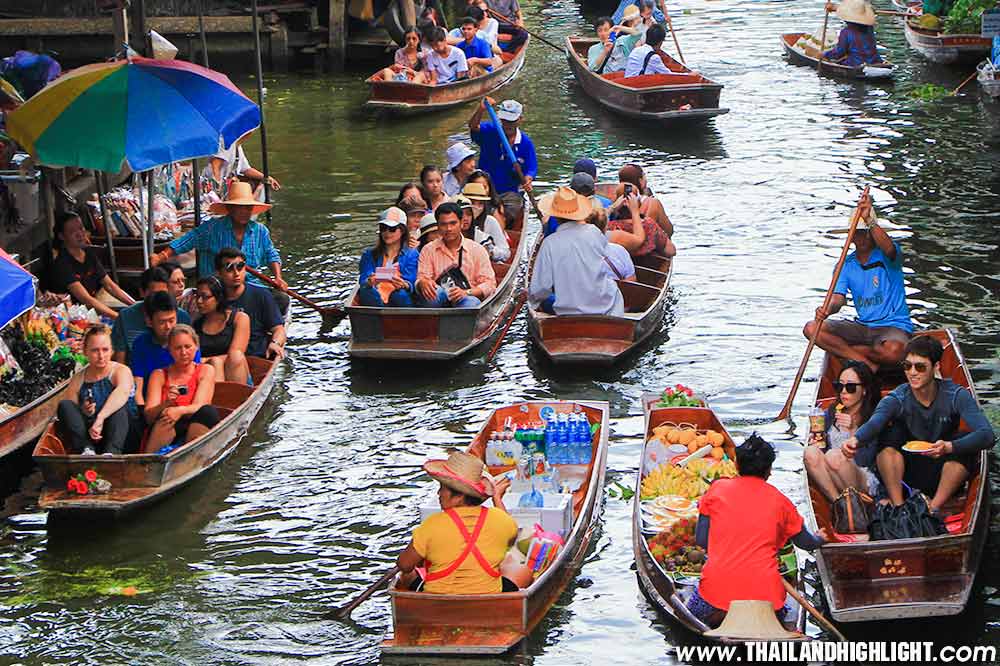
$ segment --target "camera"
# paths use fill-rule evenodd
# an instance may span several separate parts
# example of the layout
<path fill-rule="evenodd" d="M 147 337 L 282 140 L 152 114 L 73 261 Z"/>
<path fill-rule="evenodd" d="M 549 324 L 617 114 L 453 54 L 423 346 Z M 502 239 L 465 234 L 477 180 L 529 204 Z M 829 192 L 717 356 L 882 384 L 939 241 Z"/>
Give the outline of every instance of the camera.
<path fill-rule="evenodd" d="M 178 386 L 178 394 L 182 396 L 187 394 L 188 392 L 188 387 L 185 385 L 182 385 Z"/>
<path fill-rule="evenodd" d="M 624 187 L 624 194 L 627 198 L 627 196 L 631 196 L 633 192 L 633 186 L 630 184 L 625 184 Z"/>

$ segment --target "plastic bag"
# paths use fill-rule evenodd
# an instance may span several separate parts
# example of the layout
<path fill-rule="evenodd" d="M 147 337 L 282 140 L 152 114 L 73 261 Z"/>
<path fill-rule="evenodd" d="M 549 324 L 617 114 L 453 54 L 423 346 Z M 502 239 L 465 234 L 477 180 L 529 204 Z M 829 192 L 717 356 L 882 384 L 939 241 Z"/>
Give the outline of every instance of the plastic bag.
<path fill-rule="evenodd" d="M 534 526 L 534 535 L 527 550 L 527 565 L 532 571 L 534 577 L 541 575 L 555 560 L 565 543 L 563 539 L 558 534 L 544 531 L 537 522 Z"/>
<path fill-rule="evenodd" d="M 1 337 L 0 340 L 0 378 L 10 375 L 18 376 L 22 374 L 21 368 L 13 354 Z"/>
<path fill-rule="evenodd" d="M 668 446 L 659 439 L 653 438 L 648 441 L 646 446 L 642 464 L 642 472 L 643 476 L 648 475 L 658 467 L 663 464 L 669 463 L 676 454 L 669 451 Z"/>

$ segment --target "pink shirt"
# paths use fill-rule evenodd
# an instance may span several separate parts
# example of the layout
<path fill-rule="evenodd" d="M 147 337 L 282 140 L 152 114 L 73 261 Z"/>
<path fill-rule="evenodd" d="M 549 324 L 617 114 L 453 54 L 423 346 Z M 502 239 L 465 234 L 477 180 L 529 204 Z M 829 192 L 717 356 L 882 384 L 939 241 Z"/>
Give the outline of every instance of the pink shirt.
<path fill-rule="evenodd" d="M 470 239 L 462 237 L 463 258 L 461 268 L 472 287 L 482 289 L 482 301 L 487 298 L 497 289 L 496 277 L 488 253 L 483 246 Z M 418 279 L 426 279 L 434 283 L 440 275 L 449 268 L 458 265 L 458 251 L 452 252 L 444 243 L 442 238 L 428 243 L 420 253 L 418 269 Z"/>

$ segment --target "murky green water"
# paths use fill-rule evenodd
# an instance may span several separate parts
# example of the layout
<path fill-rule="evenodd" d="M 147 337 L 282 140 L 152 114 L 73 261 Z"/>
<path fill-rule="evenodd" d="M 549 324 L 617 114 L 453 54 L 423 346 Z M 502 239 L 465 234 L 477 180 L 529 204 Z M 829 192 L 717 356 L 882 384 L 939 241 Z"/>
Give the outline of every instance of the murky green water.
<path fill-rule="evenodd" d="M 9 501 L 0 539 L 0 662 L 103 664 L 363 664 L 379 660 L 378 644 L 390 627 L 386 597 L 376 597 L 356 612 L 353 624 L 326 623 L 320 615 L 370 584 L 393 560 L 417 520 L 416 504 L 431 486 L 416 468 L 425 458 L 464 444 L 493 406 L 525 398 L 608 399 L 614 416 L 608 479 L 632 485 L 641 443 L 640 393 L 680 381 L 704 392 L 735 433 L 744 434 L 779 412 L 805 345 L 799 329 L 821 300 L 842 239 L 821 232 L 844 224 L 862 185 L 870 183 L 881 214 L 913 228 L 905 246 L 911 306 L 920 325 L 956 327 L 983 401 L 1000 406 L 999 221 L 997 105 L 972 95 L 929 104 L 908 100 L 905 89 L 929 81 L 953 88 L 968 72 L 931 66 L 907 49 L 899 25 L 882 19 L 879 36 L 903 74 L 894 88 L 837 82 L 783 62 L 778 33 L 816 29 L 822 18 L 818 3 L 687 0 L 676 22 L 687 61 L 727 86 L 721 100 L 733 111 L 701 129 L 672 132 L 611 116 L 581 94 L 561 55 L 536 42 L 517 81 L 502 92 L 526 103 L 525 129 L 537 144 L 543 185 L 567 181 L 575 157 L 591 156 L 607 176 L 628 160 L 643 164 L 675 223 L 678 250 L 668 314 L 661 330 L 639 356 L 619 369 L 596 374 L 554 372 L 530 348 L 522 317 L 492 363 L 476 357 L 446 368 L 368 367 L 347 359 L 348 324 L 325 330 L 313 312 L 297 310 L 287 367 L 262 417 L 235 455 L 201 481 L 123 526 L 46 533 L 45 517 L 36 509 L 37 474 Z M 371 118 L 360 109 L 366 94 L 358 72 L 336 77 L 270 76 L 267 111 L 272 170 L 282 180 L 272 232 L 283 251 L 288 281 L 322 300 L 345 296 L 356 276 L 356 257 L 374 238 L 374 216 L 425 163 L 441 162 L 448 142 L 464 136 L 468 109 L 402 122 Z M 688 639 L 654 612 L 640 593 L 631 566 L 629 504 L 608 498 L 597 539 L 581 572 L 521 651 L 503 661 L 519 663 L 671 663 L 670 645 Z M 984 586 L 958 619 L 854 630 L 860 636 L 1000 644 L 1000 557 L 993 537 L 981 567 Z M 577 2 L 528 3 L 528 21 L 552 41 L 588 29 Z M 773 480 L 802 507 L 800 451 L 783 426 L 761 426 L 783 448 Z M 815 355 L 796 403 L 800 424 L 820 365 Z"/>

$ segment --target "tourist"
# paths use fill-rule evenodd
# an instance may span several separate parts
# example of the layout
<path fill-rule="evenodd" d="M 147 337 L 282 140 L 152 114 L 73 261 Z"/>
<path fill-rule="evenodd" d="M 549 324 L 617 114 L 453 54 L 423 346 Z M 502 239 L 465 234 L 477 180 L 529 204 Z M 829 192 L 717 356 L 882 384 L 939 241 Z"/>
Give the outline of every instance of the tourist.
<path fill-rule="evenodd" d="M 996 439 L 993 429 L 970 391 L 948 379 L 938 379 L 941 375 L 942 346 L 935 338 L 926 335 L 913 338 L 905 345 L 903 367 L 907 380 L 880 401 L 871 418 L 844 443 L 844 454 L 853 457 L 869 447 L 877 446 L 877 468 L 890 502 L 897 506 L 904 503 L 903 482 L 912 489 L 921 491 L 931 498 L 929 504 L 931 511 L 938 511 L 979 468 L 979 452 L 993 447 Z M 911 440 L 929 441 L 934 446 L 920 454 L 902 454 L 901 447 Z"/>
<path fill-rule="evenodd" d="M 198 280 L 195 290 L 199 317 L 193 327 L 200 339 L 200 348 L 204 361 L 215 368 L 216 381 L 226 381 L 244 384 L 248 384 L 250 380 L 250 371 L 246 356 L 251 327 L 249 315 L 227 304 L 224 287 L 218 276 L 212 275 Z"/>
<path fill-rule="evenodd" d="M 430 165 L 425 165 L 421 171 L 420 176 L 422 197 L 427 204 L 427 208 L 432 212 L 442 203 L 449 201 L 448 195 L 444 193 L 443 177 L 440 170 L 436 166 Z"/>
<path fill-rule="evenodd" d="M 173 361 L 166 346 L 169 334 L 178 323 L 176 301 L 168 291 L 158 291 L 147 295 L 143 302 L 143 309 L 148 330 L 137 336 L 131 346 L 130 359 L 130 366 L 135 382 L 137 404 L 141 406 L 145 404 L 146 391 L 145 386 L 154 370 L 165 367 Z"/>
<path fill-rule="evenodd" d="M 431 515 L 415 528 L 410 542 L 397 558 L 397 564 L 412 590 L 443 594 L 490 594 L 518 591 L 519 585 L 502 575 L 504 561 L 518 534 L 518 525 L 506 510 L 503 499 L 511 481 L 505 477 L 495 483 L 488 474 L 481 459 L 464 452 L 453 451 L 446 460 L 432 460 L 425 463 L 424 470 L 440 484 L 437 495 L 442 512 Z M 427 571 L 422 578 L 411 575 L 421 565 Z M 481 506 L 486 499 L 493 499 L 493 506 L 488 508 Z"/>
<path fill-rule="evenodd" d="M 408 247 L 413 248 L 417 248 L 419 244 L 420 234 L 420 223 L 423 218 L 428 212 L 425 204 L 422 199 L 414 199 L 406 199 L 397 207 L 405 213 L 408 239 Z"/>
<path fill-rule="evenodd" d="M 105 270 L 94 248 L 89 246 L 86 232 L 80 217 L 74 213 L 62 213 L 56 217 L 53 232 L 58 253 L 50 269 L 48 279 L 49 288 L 52 292 L 69 294 L 75 302 L 93 309 L 99 314 L 113 319 L 118 316 L 115 306 L 122 307 L 134 304 L 135 300 L 118 285 Z"/>
<path fill-rule="evenodd" d="M 394 64 L 378 72 L 373 78 L 381 78 L 386 81 L 397 81 L 421 84 L 427 83 L 426 64 L 426 52 L 420 49 L 421 34 L 415 27 L 408 27 L 403 34 L 404 45 L 395 51 Z"/>
<path fill-rule="evenodd" d="M 403 202 L 408 200 L 412 202 L 421 203 L 425 209 L 429 209 L 423 195 L 423 190 L 419 184 L 410 181 L 404 184 L 400 189 L 396 199 L 394 205 L 398 207 L 402 207 Z"/>
<path fill-rule="evenodd" d="M 642 10 L 643 0 L 622 0 L 611 17 L 613 21 L 621 21 L 625 11 L 630 5 L 635 7 L 640 10 L 640 15 L 642 15 Z M 659 0 L 659 7 L 652 6 L 648 11 L 653 22 L 664 23 L 668 12 L 666 0 Z M 655 4 L 651 1 L 650 6 Z"/>
<path fill-rule="evenodd" d="M 662 51 L 661 47 L 666 35 L 665 29 L 658 24 L 654 24 L 646 31 L 645 43 L 633 49 L 629 55 L 625 71 L 625 78 L 631 78 L 651 74 L 669 74 L 671 71 L 665 62 L 664 58 L 670 58 Z"/>
<path fill-rule="evenodd" d="M 580 158 L 575 161 L 573 168 L 573 174 L 586 173 L 591 177 L 595 190 L 593 197 L 602 207 L 606 209 L 612 205 L 612 200 L 596 192 L 596 186 L 598 182 L 597 169 L 596 163 L 591 158 Z"/>
<path fill-rule="evenodd" d="M 630 4 L 625 10 L 621 23 L 612 27 L 608 34 L 614 33 L 614 37 L 609 36 L 610 52 L 602 69 L 598 67 L 596 71 L 600 74 L 607 74 L 624 71 L 627 65 L 628 59 L 634 48 L 643 40 L 644 30 L 640 30 L 640 25 L 642 21 L 638 7 Z"/>
<path fill-rule="evenodd" d="M 477 20 L 470 16 L 466 16 L 461 23 L 461 31 L 464 38 L 456 45 L 465 55 L 470 77 L 481 76 L 492 71 L 496 62 L 490 45 L 483 39 L 477 36 Z"/>
<path fill-rule="evenodd" d="M 662 231 L 665 236 L 665 240 L 657 239 L 655 244 L 667 257 L 675 254 L 672 243 L 668 243 L 674 232 L 673 226 L 665 212 L 662 203 L 652 193 L 648 186 L 648 183 L 643 168 L 635 164 L 627 164 L 619 170 L 619 184 L 628 184 L 636 188 L 640 198 L 640 213 L 645 218 L 650 218 Z"/>
<path fill-rule="evenodd" d="M 460 193 L 465 185 L 469 176 L 476 170 L 475 160 L 476 154 L 475 150 L 460 142 L 450 145 L 446 152 L 446 156 L 448 164 L 448 172 L 444 177 L 443 188 L 446 195 L 452 197 Z"/>
<path fill-rule="evenodd" d="M 879 384 L 869 367 L 863 363 L 851 361 L 845 364 L 833 386 L 838 398 L 826 409 L 825 420 L 827 427 L 824 444 L 825 448 L 811 442 L 804 452 L 805 467 L 811 481 L 832 504 L 847 487 L 853 487 L 861 492 L 874 495 L 877 490 L 878 482 L 870 468 L 874 466 L 874 448 L 867 449 L 862 456 L 856 456 L 852 459 L 845 455 L 843 444 L 855 434 L 858 428 L 870 419 L 880 399 Z"/>
<path fill-rule="evenodd" d="M 116 455 L 125 453 L 135 406 L 132 398 L 134 391 L 133 376 L 128 367 L 112 360 L 111 332 L 105 325 L 97 325 L 89 328 L 84 334 L 82 348 L 88 362 L 83 371 L 72 375 L 63 400 L 58 404 L 57 417 L 60 431 L 65 435 L 66 449 L 69 454 L 93 455 L 97 453 Z"/>
<path fill-rule="evenodd" d="M 484 213 L 493 216 L 504 230 L 507 228 L 507 219 L 504 214 L 503 204 L 502 203 L 489 174 L 481 169 L 477 168 L 467 177 L 466 184 L 473 183 L 479 183 L 485 188 L 488 194 L 488 200 L 484 202 Z"/>
<path fill-rule="evenodd" d="M 179 263 L 173 260 L 169 260 L 160 263 L 158 267 L 164 269 L 169 275 L 168 290 L 177 302 L 178 308 L 179 323 L 189 323 L 190 319 L 190 311 L 194 311 L 193 290 L 186 289 L 186 275 Z M 182 321 L 182 317 L 188 320 L 188 322 Z M 183 310 L 184 314 L 180 315 Z"/>
<path fill-rule="evenodd" d="M 429 75 L 427 83 L 431 85 L 443 85 L 467 78 L 469 74 L 469 69 L 464 51 L 447 43 L 444 28 L 436 27 L 433 32 L 431 39 L 431 50 L 426 57 L 426 64 Z"/>
<path fill-rule="evenodd" d="M 527 40 L 528 34 L 524 27 L 522 11 L 518 0 L 488 0 L 488 7 L 499 16 L 495 16 L 499 22 L 498 33 L 505 36 L 500 42 L 503 50 L 510 53 L 517 51 Z"/>
<path fill-rule="evenodd" d="M 538 205 L 545 218 L 556 217 L 559 223 L 557 230 L 543 241 L 537 255 L 531 275 L 529 291 L 529 302 L 534 309 L 557 315 L 624 315 L 624 300 L 618 287 L 607 271 L 605 262 L 608 240 L 597 228 L 585 222 L 593 210 L 591 200 L 566 187 L 560 187 L 557 191 L 542 198 Z"/>
<path fill-rule="evenodd" d="M 529 136 L 519 128 L 522 122 L 523 108 L 519 102 L 509 99 L 500 104 L 497 114 L 501 127 L 497 127 L 491 122 L 482 122 L 486 104 L 494 105 L 495 101 L 487 96 L 469 119 L 468 124 L 472 141 L 480 146 L 479 168 L 489 174 L 503 204 L 505 217 L 510 221 L 519 218 L 523 209 L 523 196 L 520 191 L 530 192 L 538 168 L 535 147 Z M 518 163 L 512 166 L 501 138 L 505 137 Z"/>
<path fill-rule="evenodd" d="M 846 27 L 840 31 L 837 46 L 823 53 L 823 59 L 850 67 L 858 67 L 868 64 L 881 64 L 883 60 L 878 52 L 875 38 L 874 27 L 876 20 L 875 11 L 866 0 L 843 0 L 839 6 L 828 2 L 826 6 L 826 12 L 835 12 L 837 17 L 845 21 Z"/>
<path fill-rule="evenodd" d="M 399 208 L 391 207 L 379 215 L 377 237 L 374 247 L 364 250 L 360 259 L 358 299 L 361 305 L 373 307 L 413 307 L 412 292 L 416 279 L 420 252 L 410 247 L 406 213 Z M 379 276 L 376 269 L 390 267 L 394 273 L 388 278 Z"/>
<path fill-rule="evenodd" d="M 737 478 L 716 480 L 698 502 L 699 514 L 695 537 L 696 543 L 707 550 L 707 561 L 702 570 L 700 581 L 686 605 L 693 615 L 710 627 L 717 627 L 725 617 L 733 600 L 764 600 L 770 602 L 780 621 L 789 610 L 785 605 L 786 593 L 776 562 L 778 553 L 790 539 L 796 547 L 811 551 L 828 541 L 826 530 L 820 529 L 817 536 L 810 533 L 792 502 L 768 482 L 775 456 L 773 447 L 755 433 L 736 449 Z"/>
<path fill-rule="evenodd" d="M 242 251 L 232 248 L 224 248 L 215 255 L 217 274 L 225 289 L 227 302 L 227 307 L 234 307 L 246 313 L 250 319 L 250 337 L 247 348 L 247 355 L 265 358 L 284 359 L 285 351 L 286 335 L 283 316 L 270 291 L 264 288 L 246 283 L 246 259 Z"/>
<path fill-rule="evenodd" d="M 446 307 L 467 308 L 476 307 L 496 290 L 496 279 L 487 251 L 479 244 L 463 236 L 461 230 L 461 210 L 456 204 L 449 202 L 441 205 L 435 212 L 440 238 L 425 245 L 420 254 L 416 288 L 417 304 L 426 307 Z"/>
<path fill-rule="evenodd" d="M 636 269 L 627 248 L 609 239 L 604 260 L 614 279 L 622 281 L 632 282 L 636 281 Z M 588 224 L 592 224 L 607 236 L 606 230 L 607 222 L 607 214 L 604 209 L 595 207 L 586 220 Z"/>
<path fill-rule="evenodd" d="M 596 196 L 594 179 L 588 172 L 580 171 L 573 174 L 569 187 L 574 191 L 588 198 L 594 208 L 605 208 L 604 204 L 605 198 Z M 635 227 L 640 229 L 635 233 L 628 231 L 618 230 L 610 231 L 609 234 L 618 235 L 614 242 L 627 245 L 630 250 L 637 248 L 644 242 L 644 233 L 640 224 Z M 558 228 L 559 222 L 555 217 L 549 217 L 542 231 L 545 236 L 551 235 Z"/>
<path fill-rule="evenodd" d="M 498 37 L 498 31 L 499 25 L 497 21 L 489 16 L 485 10 L 486 4 L 485 0 L 469 0 L 465 14 L 476 22 L 477 36 L 482 39 L 489 45 L 493 58 L 493 63 L 496 67 L 504 62 L 501 57 L 502 51 L 499 46 Z M 449 43 L 457 46 L 464 38 L 461 26 L 451 30 L 448 34 Z"/>
<path fill-rule="evenodd" d="M 155 453 L 168 446 L 188 443 L 205 434 L 221 420 L 217 409 L 211 404 L 215 388 L 215 369 L 211 364 L 199 362 L 199 338 L 193 329 L 186 325 L 178 325 L 169 333 L 168 346 L 172 361 L 167 367 L 154 371 L 149 378 L 149 386 L 144 412 L 146 422 L 152 424 L 144 448 L 145 453 Z"/>
<path fill-rule="evenodd" d="M 111 330 L 111 335 L 113 351 L 113 360 L 119 363 L 129 363 L 131 346 L 135 340 L 140 334 L 149 330 L 143 308 L 143 301 L 139 300 L 134 304 L 120 310 Z M 140 277 L 139 292 L 143 299 L 153 292 L 172 292 L 171 285 L 171 274 L 162 265 L 144 270 Z M 177 308 L 177 323 L 192 323 L 187 310 Z"/>
<path fill-rule="evenodd" d="M 873 370 L 897 364 L 904 358 L 904 350 L 913 330 L 906 298 L 903 270 L 903 255 L 901 247 L 889 237 L 872 210 L 868 209 L 852 237 L 855 251 L 848 255 L 835 286 L 829 306 L 816 308 L 815 319 L 804 326 L 803 334 L 810 340 L 822 321 L 815 344 L 822 349 L 842 358 L 866 362 Z M 844 307 L 849 291 L 857 314 L 855 321 L 826 319 Z"/>
<path fill-rule="evenodd" d="M 492 260 L 498 262 L 507 262 L 511 256 L 511 248 L 506 234 L 494 216 L 486 212 L 489 196 L 487 189 L 482 183 L 474 182 L 466 185 L 462 193 L 468 202 L 471 210 L 471 226 L 474 233 L 473 239 L 488 248 Z"/>
<path fill-rule="evenodd" d="M 438 240 L 440 237 L 437 220 L 434 213 L 428 213 L 421 219 L 419 233 L 419 241 L 418 250 L 422 252 L 425 246 L 433 241 Z"/>
<path fill-rule="evenodd" d="M 606 69 L 611 52 L 614 47 L 614 42 L 610 38 L 613 23 L 611 18 L 606 16 L 601 16 L 594 22 L 593 26 L 599 41 L 593 45 L 588 49 L 587 60 L 589 69 L 602 75 Z"/>

